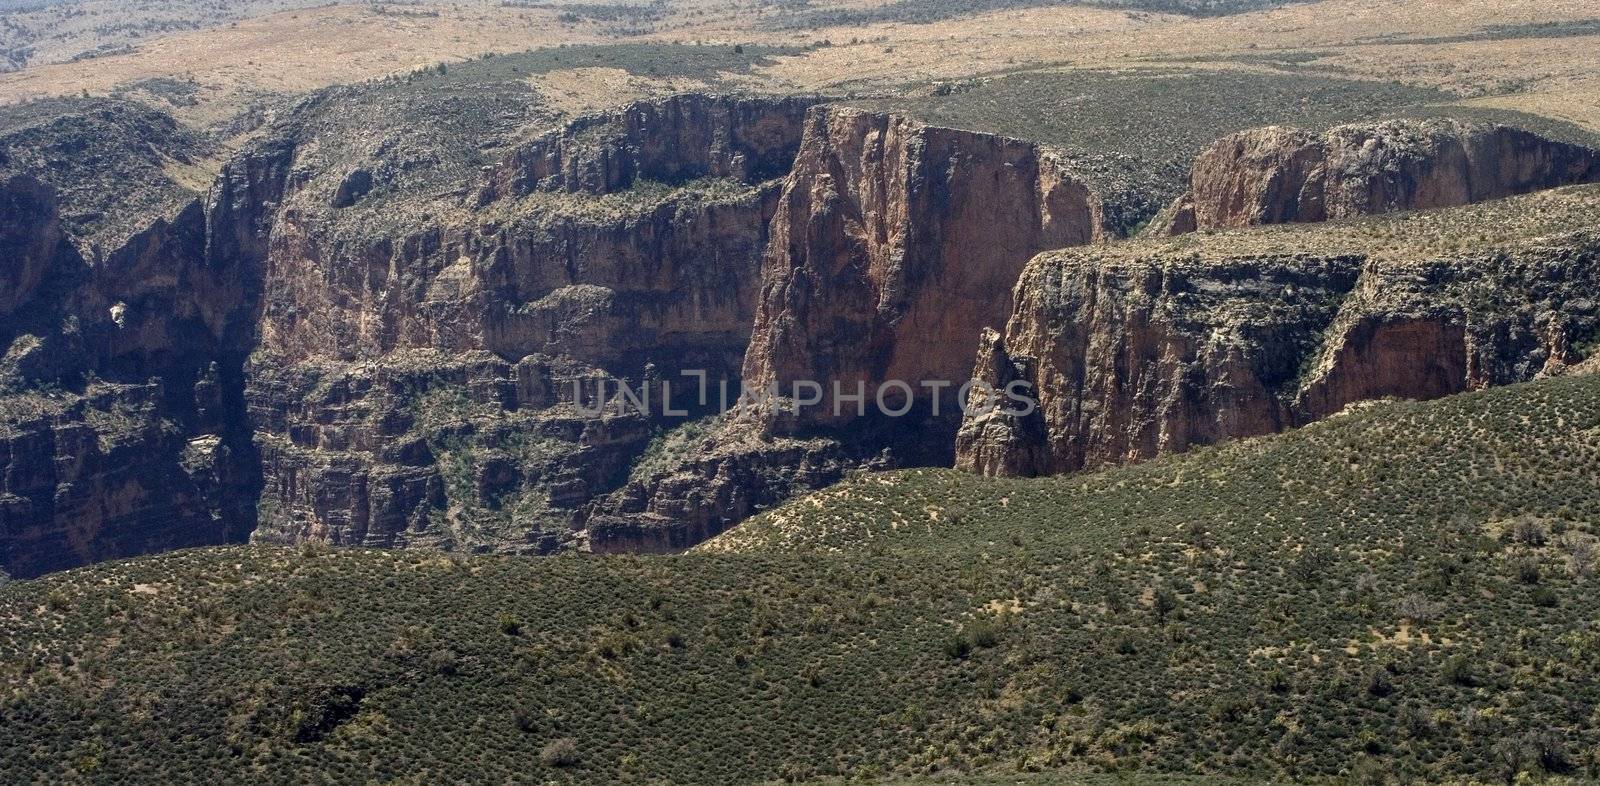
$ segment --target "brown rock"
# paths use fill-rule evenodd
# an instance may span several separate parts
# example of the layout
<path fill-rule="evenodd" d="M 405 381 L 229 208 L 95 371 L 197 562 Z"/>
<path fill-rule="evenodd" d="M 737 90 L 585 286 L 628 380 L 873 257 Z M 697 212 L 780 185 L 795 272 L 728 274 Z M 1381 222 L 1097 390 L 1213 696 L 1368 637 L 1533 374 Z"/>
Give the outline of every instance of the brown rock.
<path fill-rule="evenodd" d="M 1313 222 L 1364 215 L 1461 205 L 1559 186 L 1600 181 L 1600 152 L 1552 140 L 1509 126 L 1429 119 L 1338 126 L 1320 137 L 1283 126 L 1255 129 L 1225 137 L 1201 154 L 1193 164 L 1190 191 L 1152 223 L 1152 235 L 1216 230 L 1264 224 Z"/>
<path fill-rule="evenodd" d="M 813 110 L 776 214 L 763 267 L 761 296 L 743 376 L 750 387 L 788 393 L 797 379 L 821 383 L 830 400 L 834 382 L 847 394 L 862 384 L 870 397 L 885 380 L 900 380 L 912 386 L 917 402 L 928 405 L 933 397 L 921 382 L 964 380 L 979 330 L 1001 324 L 1010 308 L 1012 288 L 1026 260 L 1041 250 L 1088 243 L 1103 236 L 1097 197 L 1049 150 L 1023 141 L 979 133 L 927 127 L 906 119 L 828 106 Z M 840 422 L 854 415 L 847 404 L 836 418 L 830 403 L 805 412 L 815 423 Z M 944 391 L 943 406 L 953 409 L 955 387 Z"/>
<path fill-rule="evenodd" d="M 1225 440 L 1271 433 L 1336 414 L 1352 403 L 1387 397 L 1429 399 L 1487 386 L 1524 381 L 1566 366 L 1574 341 L 1600 334 L 1600 307 L 1591 295 L 1600 282 L 1600 236 L 1586 230 L 1542 237 L 1537 233 L 1578 224 L 1600 192 L 1590 188 L 1511 199 L 1488 210 L 1468 208 L 1394 221 L 1235 233 L 1048 253 L 1035 258 L 1023 275 L 1003 346 L 988 336 L 974 375 L 985 380 L 1001 379 L 1008 363 L 1032 362 L 1041 404 L 1042 428 L 996 416 L 967 418 L 957 442 L 957 466 L 992 475 L 1063 473 L 1138 460 Z M 1499 246 L 1455 251 L 1452 235 L 1480 225 L 1495 226 L 1505 239 Z"/>
<path fill-rule="evenodd" d="M 970 403 L 956 438 L 956 468 L 989 476 L 1028 477 L 1047 473 L 1050 467 L 1044 418 L 1038 410 L 1021 415 L 1022 406 L 1009 401 L 986 401 Z M 995 396 L 987 391 L 1005 392 L 1016 382 L 1025 382 L 1030 396 L 1037 385 L 1033 377 L 1033 359 L 1008 354 L 1000 332 L 986 328 L 981 335 L 973 378 L 983 384 L 974 387 L 973 396 Z"/>

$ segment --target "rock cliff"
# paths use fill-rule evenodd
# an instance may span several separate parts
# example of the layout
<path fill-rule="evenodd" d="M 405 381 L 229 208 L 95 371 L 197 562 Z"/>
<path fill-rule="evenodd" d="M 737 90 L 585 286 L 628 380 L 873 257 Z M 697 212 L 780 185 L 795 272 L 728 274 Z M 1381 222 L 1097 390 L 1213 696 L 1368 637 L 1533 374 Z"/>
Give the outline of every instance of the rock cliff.
<path fill-rule="evenodd" d="M 595 416 L 596 377 L 684 388 L 683 367 L 737 379 L 753 317 L 766 230 L 810 100 L 685 96 L 630 106 L 517 142 L 518 129 L 532 117 L 469 91 L 479 110 L 463 112 L 464 97 L 382 86 L 332 89 L 306 99 L 223 166 L 203 195 L 173 179 L 177 166 L 203 153 L 203 144 L 161 114 L 132 105 L 87 102 L 1 122 L 0 243 L 9 255 L 0 305 L 4 452 L 0 460 L 0 556 L 8 573 L 24 575 L 117 556 L 247 538 L 533 552 L 575 547 L 590 503 L 620 486 L 660 424 L 617 405 Z M 117 162 L 102 172 L 80 158 Z M 554 165 L 560 176 L 521 176 Z M 371 110 L 366 125 L 353 121 L 355 108 Z"/>
<path fill-rule="evenodd" d="M 790 393 L 796 380 L 822 384 L 826 401 L 801 413 L 801 424 L 839 424 L 858 416 L 860 407 L 846 402 L 834 413 L 832 385 L 849 394 L 863 387 L 871 398 L 882 382 L 897 380 L 909 386 L 916 403 L 931 406 L 940 397 L 946 411 L 954 411 L 955 387 L 936 393 L 922 384 L 965 380 L 979 330 L 1000 325 L 1010 311 L 1012 289 L 1026 261 L 1041 250 L 1091 243 L 1104 235 L 1098 197 L 1048 148 L 996 135 L 929 127 L 897 117 L 831 107 L 809 113 L 795 165 L 780 198 L 762 268 L 760 299 L 743 373 L 748 387 Z M 905 388 L 899 388 L 885 402 L 892 410 L 904 405 Z"/>
<path fill-rule="evenodd" d="M 1600 199 L 1600 187 L 1576 187 L 1437 212 L 1299 228 L 1272 228 L 1043 254 L 1031 262 L 1017 287 L 1017 304 L 1003 341 L 979 361 L 975 375 L 994 379 L 998 369 L 1025 366 L 1038 386 L 1040 423 L 968 418 L 957 440 L 959 465 L 997 476 L 1063 473 L 1146 458 L 1229 439 L 1271 433 L 1335 414 L 1354 402 L 1385 397 L 1428 398 L 1555 373 L 1579 362 L 1600 331 L 1600 306 L 1592 296 L 1600 282 L 1600 237 L 1588 228 Z"/>
<path fill-rule="evenodd" d="M 325 163 L 314 123 L 294 128 L 292 173 L 265 243 L 259 338 L 247 393 L 263 464 L 262 520 L 256 539 L 539 553 L 583 546 L 591 509 L 622 484 L 657 430 L 670 426 L 660 386 L 672 388 L 673 408 L 704 415 L 689 369 L 736 384 L 756 306 L 759 264 L 784 174 L 794 156 L 808 99 L 751 99 L 690 95 L 640 103 L 571 123 L 506 149 L 499 163 L 482 168 L 480 185 L 427 200 L 419 187 L 398 188 L 384 158 Z M 615 405 L 602 416 L 591 415 L 596 378 L 613 380 L 605 397 L 647 386 L 655 397 L 650 413 Z M 372 173 L 352 189 L 352 172 Z M 267 156 L 257 166 L 279 167 Z"/>
<path fill-rule="evenodd" d="M 167 176 L 168 169 L 198 153 L 204 145 L 159 114 L 133 105 L 73 103 L 0 134 L 0 248 L 7 261 L 0 285 L 0 515 L 0 569 L 21 577 L 92 561 L 179 547 L 242 540 L 254 526 L 256 465 L 243 405 L 241 365 L 250 321 L 239 307 L 253 273 L 232 258 L 206 259 L 207 217 L 202 198 Z"/>
<path fill-rule="evenodd" d="M 1221 139 L 1198 156 L 1191 170 L 1189 191 L 1152 221 L 1151 233 L 1168 235 L 1268 224 L 1314 222 L 1365 215 L 1463 205 L 1543 189 L 1600 180 L 1600 151 L 1550 140 L 1509 126 L 1430 119 L 1338 126 L 1319 136 L 1286 127 L 1270 127 L 1241 132 Z"/>
<path fill-rule="evenodd" d="M 1427 215 L 1327 237 L 1265 234 L 1276 250 L 1226 249 L 1210 236 L 1030 257 L 1106 238 L 1106 205 L 1061 153 L 1032 143 L 791 98 L 674 96 L 556 125 L 536 108 L 468 83 L 419 89 L 394 81 L 324 90 L 300 101 L 211 175 L 198 166 L 209 144 L 154 111 L 116 102 L 72 102 L 0 118 L 0 376 L 0 569 L 21 577 L 101 559 L 242 539 L 511 553 L 677 550 L 714 535 L 762 508 L 860 469 L 951 462 L 996 475 L 1057 472 L 1297 425 L 1371 396 L 1429 395 L 1578 368 L 1594 341 L 1587 234 L 1540 245 L 1525 227 L 1509 245 L 1486 235 L 1528 220 L 1489 213 L 1437 227 Z M 883 403 L 906 418 L 834 416 L 829 401 L 794 417 L 775 406 L 720 415 L 686 370 L 737 391 L 809 380 L 850 393 L 899 379 Z M 960 423 L 954 398 L 974 359 L 985 382 L 1037 382 L 1045 406 L 1026 420 L 991 414 Z M 1518 203 L 1579 225 L 1596 213 L 1583 190 Z M 1422 231 L 1460 239 L 1463 248 L 1415 252 Z"/>
<path fill-rule="evenodd" d="M 595 551 L 676 549 L 715 535 L 762 507 L 835 481 L 852 468 L 948 463 L 958 417 L 955 395 L 966 373 L 976 331 L 1001 324 L 1010 308 L 1012 286 L 1028 258 L 1044 249 L 1088 243 L 1106 234 L 1099 198 L 1053 150 L 994 135 L 925 126 L 903 118 L 826 105 L 806 114 L 792 169 L 782 182 L 761 261 L 760 289 L 742 375 L 746 389 L 790 395 L 797 380 L 817 383 L 824 401 L 795 415 L 783 401 L 770 400 L 715 422 L 693 438 L 674 438 L 664 458 L 640 463 L 624 486 L 597 505 L 586 532 Z M 907 415 L 893 419 L 876 415 L 879 384 L 893 380 L 906 386 L 885 388 L 884 408 Z M 866 406 L 842 401 L 834 414 L 833 383 L 844 396 L 866 391 Z"/>

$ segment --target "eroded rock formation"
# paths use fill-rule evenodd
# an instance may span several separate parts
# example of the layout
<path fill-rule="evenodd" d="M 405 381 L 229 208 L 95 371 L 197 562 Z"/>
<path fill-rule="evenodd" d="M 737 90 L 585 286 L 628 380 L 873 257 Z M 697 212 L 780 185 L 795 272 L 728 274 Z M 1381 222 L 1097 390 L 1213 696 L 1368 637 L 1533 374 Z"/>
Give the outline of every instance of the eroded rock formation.
<path fill-rule="evenodd" d="M 1006 401 L 975 401 L 969 407 L 956 438 L 956 468 L 989 476 L 1028 477 L 1049 473 L 1051 464 L 1044 417 L 1037 409 L 1025 412 Z M 971 393 L 974 397 L 993 394 L 986 391 L 1006 391 L 1015 383 L 1025 383 L 1026 387 L 1017 390 L 1027 393 L 1036 390 L 1037 384 L 1033 358 L 1015 355 L 1007 351 L 1002 334 L 995 329 L 985 329 L 981 334 L 973 378 L 984 385 Z"/>
<path fill-rule="evenodd" d="M 256 466 L 243 404 L 242 364 L 249 311 L 239 311 L 252 271 L 231 258 L 206 259 L 207 215 L 201 199 L 162 177 L 164 165 L 188 157 L 198 143 L 154 111 L 115 103 L 71 107 L 65 114 L 11 131 L 0 138 L 0 268 L 0 462 L 0 569 L 21 577 L 118 556 L 243 539 L 254 526 Z"/>
<path fill-rule="evenodd" d="M 1267 224 L 1316 222 L 1357 216 L 1462 205 L 1559 186 L 1600 181 L 1600 151 L 1550 140 L 1518 128 L 1431 118 L 1339 126 L 1320 136 L 1285 127 L 1265 127 L 1224 137 L 1198 156 L 1192 167 L 1189 191 L 1152 221 L 1152 234 L 1172 235 Z"/>
<path fill-rule="evenodd" d="M 795 381 L 816 383 L 824 401 L 796 412 L 785 401 L 764 401 L 736 417 L 725 418 L 664 461 L 642 464 L 625 487 L 598 504 L 587 531 L 593 550 L 664 550 L 689 546 L 794 493 L 831 483 L 851 468 L 948 463 L 958 418 L 956 391 L 969 369 L 976 331 L 1001 324 L 1010 308 L 1012 287 L 1027 258 L 1044 249 L 1090 243 L 1105 234 L 1099 198 L 1054 151 L 1026 142 L 987 134 L 930 127 L 903 118 L 832 106 L 813 108 L 807 116 L 792 170 L 781 186 L 762 263 L 760 294 L 742 376 L 747 389 L 790 395 Z M 877 416 L 879 385 L 894 380 L 906 387 L 886 388 L 882 406 L 893 412 L 910 409 L 901 419 Z M 834 384 L 842 395 L 866 394 L 866 402 L 833 401 Z"/>
<path fill-rule="evenodd" d="M 947 410 L 954 410 L 954 387 L 937 394 L 921 383 L 965 380 L 979 330 L 1001 324 L 1011 308 L 1011 291 L 1026 261 L 1041 250 L 1086 244 L 1104 235 L 1098 197 L 1050 150 L 1028 142 L 986 134 L 929 127 L 904 119 L 838 107 L 811 112 L 794 168 L 779 203 L 762 272 L 761 296 L 743 375 L 749 387 L 790 393 L 796 380 L 820 383 L 829 401 L 802 412 L 803 421 L 840 424 L 859 414 L 859 406 L 832 407 L 832 385 L 849 394 L 864 388 L 871 397 L 884 381 L 898 380 L 909 385 L 920 404 L 942 394 Z M 900 388 L 888 405 L 897 409 L 904 399 Z"/>
<path fill-rule="evenodd" d="M 1290 427 L 1370 396 L 1423 396 L 1576 369 L 1595 339 L 1589 235 L 1475 255 L 1463 250 L 1394 259 L 1358 242 L 1289 241 L 1290 251 L 1237 247 L 1034 254 L 1104 239 L 1107 209 L 1059 153 L 1035 144 L 803 100 L 684 96 L 641 103 L 527 136 L 549 118 L 491 91 L 416 91 L 391 83 L 326 90 L 302 100 L 199 190 L 176 176 L 207 144 L 150 109 L 93 103 L 0 135 L 0 431 L 0 566 L 21 577 L 105 558 L 244 539 L 516 553 L 680 550 L 762 509 L 856 469 L 951 462 L 993 475 L 1057 472 Z M 686 370 L 758 389 L 805 379 L 871 394 L 888 379 L 910 385 L 912 416 L 887 421 L 813 408 L 798 418 L 768 407 L 715 418 Z M 977 356 L 978 376 L 998 388 L 1018 379 L 1039 384 L 1044 406 L 1030 419 L 956 418 L 955 393 Z M 1566 165 L 1528 154 L 1516 168 L 1528 183 Z M 1451 225 L 1463 239 L 1506 221 L 1489 215 Z M 648 412 L 629 405 L 616 383 L 652 391 Z M 1563 194 L 1546 207 L 1580 216 L 1584 195 Z M 663 388 L 686 413 L 668 415 Z M 1276 165 L 1299 173 L 1298 152 Z"/>
<path fill-rule="evenodd" d="M 1592 297 L 1600 281 L 1600 237 L 1581 227 L 1600 194 L 1591 187 L 1430 214 L 1425 220 L 1377 221 L 1213 235 L 1201 241 L 1143 241 L 1121 246 L 1043 254 L 1031 263 L 1018 286 L 1018 304 L 1006 331 L 1004 356 L 981 357 L 975 374 L 983 378 L 1026 357 L 1038 386 L 1043 426 L 968 418 L 958 445 L 958 464 L 986 474 L 1021 475 L 1069 472 L 1137 460 L 1229 439 L 1272 433 L 1336 414 L 1351 403 L 1384 397 L 1431 398 L 1551 373 L 1583 358 L 1574 348 L 1600 334 L 1600 307 Z M 1499 242 L 1456 249 L 1457 238 L 1478 226 L 1494 226 Z"/>
<path fill-rule="evenodd" d="M 457 208 L 398 201 L 373 185 L 370 196 L 354 197 L 349 173 L 291 180 L 270 225 L 257 355 L 251 366 L 249 395 L 264 467 L 261 539 L 542 553 L 585 545 L 583 527 L 602 498 L 620 486 L 656 431 L 669 425 L 660 386 L 669 385 L 678 404 L 697 400 L 697 383 L 679 372 L 704 371 L 710 381 L 737 380 L 755 311 L 759 265 L 783 177 L 794 155 L 809 99 L 751 99 L 689 95 L 641 103 L 578 121 L 511 148 Z M 600 417 L 577 410 L 576 390 L 590 396 L 599 377 L 654 392 L 654 411 L 643 413 L 616 406 Z M 356 165 L 380 183 L 396 178 L 378 161 Z"/>

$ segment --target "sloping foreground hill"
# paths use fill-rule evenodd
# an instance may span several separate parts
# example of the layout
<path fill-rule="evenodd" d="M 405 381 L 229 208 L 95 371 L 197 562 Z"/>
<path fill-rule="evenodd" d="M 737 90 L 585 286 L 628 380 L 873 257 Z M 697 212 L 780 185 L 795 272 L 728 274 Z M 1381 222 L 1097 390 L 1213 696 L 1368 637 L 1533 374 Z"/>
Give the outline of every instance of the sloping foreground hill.
<path fill-rule="evenodd" d="M 1547 380 L 1424 403 L 1378 403 L 1291 433 L 1086 476 L 1006 481 L 935 470 L 863 476 L 748 521 L 698 553 L 674 557 L 508 558 L 313 549 L 219 548 L 113 563 L 0 587 L 0 777 L 8 782 L 368 779 L 720 783 L 782 778 L 905 777 L 946 771 L 1160 771 L 1257 779 L 1500 780 L 1521 772 L 1587 779 L 1599 773 L 1600 599 L 1592 577 L 1600 497 L 1600 375 Z"/>

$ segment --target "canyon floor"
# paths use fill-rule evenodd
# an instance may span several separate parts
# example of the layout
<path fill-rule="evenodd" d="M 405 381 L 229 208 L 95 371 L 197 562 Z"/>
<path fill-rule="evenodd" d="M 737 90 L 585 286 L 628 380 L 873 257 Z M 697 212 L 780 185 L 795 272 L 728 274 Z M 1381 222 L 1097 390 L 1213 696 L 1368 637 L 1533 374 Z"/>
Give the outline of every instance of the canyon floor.
<path fill-rule="evenodd" d="M 0 0 L 0 772 L 8 782 L 305 781 L 906 784 L 1581 783 L 1600 778 L 1600 142 L 1600 10 L 1587 0 L 658 0 L 646 3 Z M 972 409 L 964 385 L 1029 391 L 1027 411 Z M 775 394 L 731 410 L 714 403 L 718 384 Z M 857 383 L 876 407 L 838 406 Z"/>

